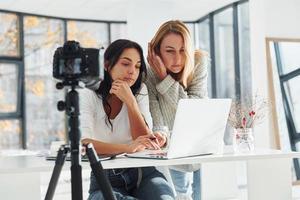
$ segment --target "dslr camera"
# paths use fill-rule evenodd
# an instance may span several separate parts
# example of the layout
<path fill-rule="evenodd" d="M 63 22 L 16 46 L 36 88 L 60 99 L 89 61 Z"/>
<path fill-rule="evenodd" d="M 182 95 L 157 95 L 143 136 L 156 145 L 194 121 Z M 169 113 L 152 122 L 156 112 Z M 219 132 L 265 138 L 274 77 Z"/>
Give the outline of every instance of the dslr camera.
<path fill-rule="evenodd" d="M 73 41 L 66 41 L 63 46 L 56 49 L 53 60 L 53 76 L 54 78 L 69 82 L 70 81 L 77 81 L 88 82 L 92 80 L 99 79 L 99 49 L 91 48 L 81 48 L 79 42 Z"/>

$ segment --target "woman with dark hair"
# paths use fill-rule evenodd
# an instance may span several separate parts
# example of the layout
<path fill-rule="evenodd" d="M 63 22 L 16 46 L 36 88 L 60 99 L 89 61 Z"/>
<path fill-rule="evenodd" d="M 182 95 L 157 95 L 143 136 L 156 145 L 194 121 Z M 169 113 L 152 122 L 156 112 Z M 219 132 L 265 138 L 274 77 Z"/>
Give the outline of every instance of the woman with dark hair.
<path fill-rule="evenodd" d="M 158 149 L 164 145 L 166 140 L 159 132 L 152 134 L 152 120 L 149 109 L 149 104 L 147 88 L 142 82 L 143 75 L 146 73 L 146 67 L 143 55 L 142 48 L 136 43 L 129 40 L 116 40 L 106 50 L 104 56 L 104 64 L 105 70 L 104 79 L 96 91 L 86 90 L 82 90 L 80 98 L 81 118 L 81 129 L 83 136 L 82 143 L 92 143 L 95 149 L 98 154 L 106 154 L 131 153 L 147 149 Z M 105 170 L 117 199 L 161 199 L 165 200 L 174 199 L 174 195 L 171 187 L 162 174 L 153 167 L 146 167 L 142 168 L 137 168 L 115 169 Z M 95 177 L 92 172 L 89 194 L 89 200 L 104 199 L 103 194 L 97 182 Z"/>

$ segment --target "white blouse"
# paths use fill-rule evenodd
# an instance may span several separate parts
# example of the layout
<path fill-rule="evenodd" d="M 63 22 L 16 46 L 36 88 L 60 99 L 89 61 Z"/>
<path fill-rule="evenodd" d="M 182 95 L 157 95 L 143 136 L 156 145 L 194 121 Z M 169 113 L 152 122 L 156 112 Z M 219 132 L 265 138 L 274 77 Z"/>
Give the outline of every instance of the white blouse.
<path fill-rule="evenodd" d="M 109 143 L 120 144 L 129 144 L 132 140 L 130 129 L 127 106 L 123 102 L 123 105 L 120 111 L 114 120 L 110 120 L 113 126 L 113 131 L 110 126 L 106 124 L 107 117 L 102 103 L 102 99 L 98 97 L 94 91 L 88 89 L 84 89 L 79 92 L 80 112 L 80 126 L 82 137 L 82 139 L 86 138 L 90 138 L 99 140 L 103 142 Z M 149 104 L 148 93 L 146 85 L 142 83 L 140 92 L 136 96 L 136 98 L 140 111 L 149 127 L 152 131 L 152 120 L 149 108 Z"/>

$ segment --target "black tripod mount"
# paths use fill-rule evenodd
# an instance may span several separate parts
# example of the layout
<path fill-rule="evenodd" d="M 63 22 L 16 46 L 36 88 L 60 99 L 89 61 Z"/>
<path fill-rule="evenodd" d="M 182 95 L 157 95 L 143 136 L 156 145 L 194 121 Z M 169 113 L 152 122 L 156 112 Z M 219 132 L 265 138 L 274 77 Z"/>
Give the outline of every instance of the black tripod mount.
<path fill-rule="evenodd" d="M 82 189 L 82 178 L 81 155 L 81 149 L 80 140 L 81 136 L 79 126 L 79 98 L 78 93 L 75 89 L 78 85 L 78 81 L 64 81 L 63 83 L 58 83 L 56 87 L 61 90 L 65 86 L 71 86 L 71 90 L 67 93 L 65 102 L 59 101 L 57 105 L 59 111 L 65 110 L 68 117 L 68 125 L 69 145 L 62 145 L 59 149 L 50 181 L 48 187 L 46 195 L 44 200 L 52 200 L 53 198 L 59 177 L 68 153 L 70 152 L 71 156 L 71 188 L 72 200 L 83 200 Z M 92 144 L 85 144 L 86 151 L 90 164 L 92 171 L 96 178 L 105 199 L 106 200 L 115 200 L 112 188 L 104 172 L 102 165 Z"/>

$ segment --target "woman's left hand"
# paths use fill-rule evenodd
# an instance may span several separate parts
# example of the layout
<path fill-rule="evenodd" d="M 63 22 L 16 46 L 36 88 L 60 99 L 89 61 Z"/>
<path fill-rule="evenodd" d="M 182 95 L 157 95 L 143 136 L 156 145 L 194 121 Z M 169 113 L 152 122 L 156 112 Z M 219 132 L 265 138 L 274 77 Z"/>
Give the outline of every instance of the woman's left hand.
<path fill-rule="evenodd" d="M 112 86 L 110 90 L 110 94 L 113 94 L 117 96 L 120 100 L 126 104 L 130 103 L 131 102 L 135 99 L 133 94 L 127 82 L 120 80 L 115 80 L 114 82 L 113 80 Z"/>
<path fill-rule="evenodd" d="M 167 139 L 166 135 L 159 132 L 154 132 L 153 134 L 157 140 L 157 142 L 159 146 L 159 147 L 163 147 L 167 141 Z"/>

